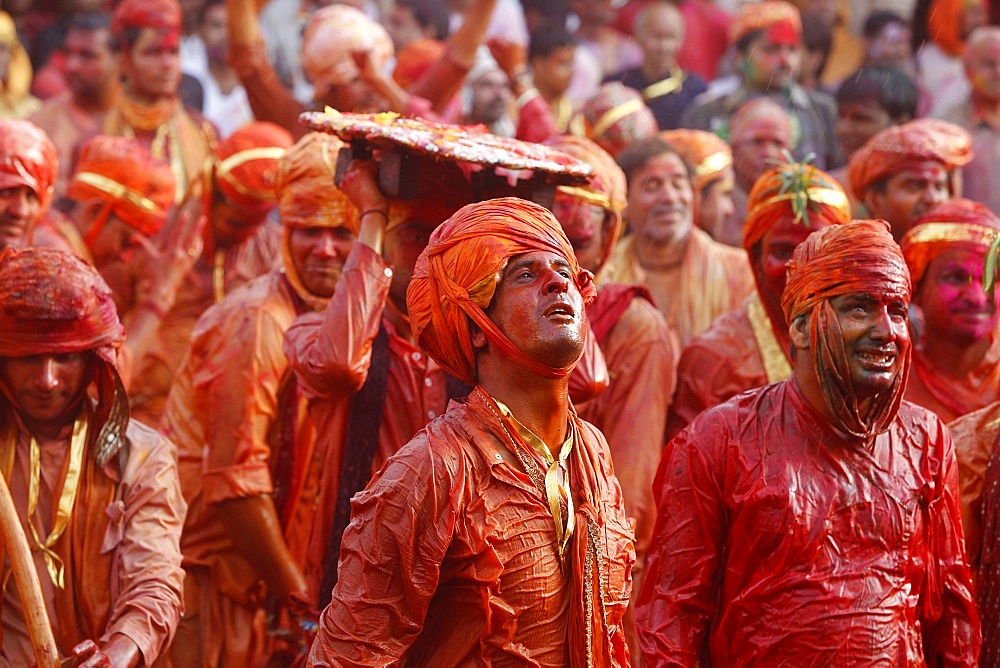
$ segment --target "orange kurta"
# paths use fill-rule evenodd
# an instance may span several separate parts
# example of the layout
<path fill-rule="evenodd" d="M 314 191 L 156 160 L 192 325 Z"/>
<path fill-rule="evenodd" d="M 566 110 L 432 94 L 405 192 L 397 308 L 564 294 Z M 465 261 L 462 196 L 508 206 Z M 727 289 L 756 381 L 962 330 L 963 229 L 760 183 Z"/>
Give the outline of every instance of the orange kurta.
<path fill-rule="evenodd" d="M 120 632 L 136 643 L 147 666 L 152 664 L 171 639 L 181 613 L 183 576 L 179 540 L 186 507 L 180 493 L 174 446 L 161 435 L 135 421 L 129 422 L 123 453 L 93 475 L 109 478 L 113 491 L 104 503 L 89 492 L 90 476 L 84 475 L 78 488 L 73 521 L 54 548 L 63 558 L 69 553 L 80 566 L 66 560 L 66 591 L 55 588 L 40 550 L 32 553 L 60 654 L 66 657 L 76 644 L 89 638 L 101 644 Z M 32 522 L 41 537 L 51 532 L 55 500 L 69 448 L 69 434 L 64 438 L 39 444 L 40 466 L 38 505 Z M 23 617 L 21 602 L 12 582 L 8 582 L 2 606 L 2 638 L 0 658 L 14 665 L 33 665 L 34 655 Z M 19 427 L 12 470 L 9 482 L 13 499 L 27 536 L 31 535 L 26 521 L 29 473 L 29 436 Z M 74 539 L 74 525 L 89 533 L 94 546 L 100 545 L 101 561 L 91 561 L 86 551 L 74 554 L 66 545 Z M 104 608 L 105 602 L 93 606 L 93 599 L 107 597 L 106 621 L 88 616 Z M 75 627 L 59 613 L 72 608 L 78 616 Z M 88 625 L 104 622 L 93 636 L 83 635 Z M 83 578 L 72 577 L 82 569 Z M 89 513 L 80 519 L 77 513 Z M 84 458 L 93 456 L 85 450 Z"/>
<path fill-rule="evenodd" d="M 701 230 L 693 227 L 683 259 L 678 267 L 664 271 L 645 270 L 637 260 L 633 246 L 634 238 L 628 235 L 619 242 L 601 275 L 602 283 L 642 284 L 648 288 L 656 304 L 678 336 L 682 346 L 686 346 L 691 339 L 705 331 L 717 317 L 739 307 L 745 298 L 755 291 L 755 284 L 745 251 L 717 243 Z"/>
<path fill-rule="evenodd" d="M 255 644 L 253 620 L 263 599 L 259 575 L 237 551 L 214 507 L 220 502 L 272 493 L 273 485 L 270 470 L 272 433 L 279 414 L 279 390 L 288 365 L 281 348 L 284 333 L 304 307 L 281 272 L 276 269 L 247 284 L 204 314 L 194 329 L 190 352 L 177 376 L 167 403 L 162 429 L 177 443 L 182 489 L 190 507 L 181 544 L 188 581 L 184 591 L 189 610 L 180 626 L 185 635 L 200 626 L 206 661 L 223 653 L 230 665 L 250 665 L 260 646 Z M 308 426 L 298 425 L 308 441 Z"/>
<path fill-rule="evenodd" d="M 978 581 L 982 542 L 983 496 L 987 468 L 1000 431 L 1000 401 L 968 414 L 946 424 L 953 437 L 957 459 L 962 511 L 962 518 L 965 534 L 967 553 L 974 582 Z"/>
<path fill-rule="evenodd" d="M 540 455 L 511 437 L 511 427 L 496 414 L 491 400 L 477 389 L 464 404 L 454 404 L 387 462 L 365 491 L 354 498 L 352 520 L 344 536 L 338 582 L 330 605 L 321 616 L 319 633 L 310 656 L 311 665 L 528 665 L 569 666 L 570 645 L 582 650 L 582 629 L 570 627 L 592 591 L 594 615 L 606 615 L 608 642 L 614 650 L 599 666 L 627 665 L 621 622 L 630 595 L 633 542 L 606 443 L 595 428 L 571 416 L 576 436 L 568 463 L 570 485 L 579 514 L 574 540 L 597 540 L 596 586 L 573 591 L 574 569 L 583 566 L 570 559 L 561 567 L 553 516 L 548 501 L 524 470 L 515 450 L 541 461 Z M 588 532 L 584 514 L 592 512 L 597 528 Z"/>
<path fill-rule="evenodd" d="M 1000 336 L 994 335 L 994 339 L 979 366 L 965 377 L 960 379 L 936 369 L 918 348 L 914 350 L 911 370 L 907 383 L 905 399 L 933 411 L 946 423 L 965 414 L 982 408 L 1000 399 Z"/>
<path fill-rule="evenodd" d="M 285 334 L 285 350 L 316 424 L 317 438 L 316 450 L 323 463 L 324 475 L 317 506 L 321 508 L 308 541 L 304 571 L 309 587 L 310 600 L 315 603 L 320 598 L 318 588 L 323 577 L 327 545 L 332 524 L 352 397 L 365 382 L 371 361 L 372 344 L 381 323 L 388 329 L 388 375 L 383 419 L 378 431 L 378 447 L 373 460 L 372 473 L 426 424 L 445 411 L 447 403 L 446 374 L 437 364 L 404 337 L 398 335 L 383 315 L 392 275 L 383 259 L 367 246 L 357 243 L 345 263 L 343 272 L 325 312 L 302 315 Z"/>
<path fill-rule="evenodd" d="M 709 330 L 692 340 L 682 353 L 677 372 L 677 389 L 671 404 L 667 430 L 668 439 L 675 435 L 703 411 L 715 406 L 744 391 L 789 378 L 791 370 L 787 351 L 782 350 L 758 296 L 754 293 L 741 308 L 726 314 L 717 319 Z"/>

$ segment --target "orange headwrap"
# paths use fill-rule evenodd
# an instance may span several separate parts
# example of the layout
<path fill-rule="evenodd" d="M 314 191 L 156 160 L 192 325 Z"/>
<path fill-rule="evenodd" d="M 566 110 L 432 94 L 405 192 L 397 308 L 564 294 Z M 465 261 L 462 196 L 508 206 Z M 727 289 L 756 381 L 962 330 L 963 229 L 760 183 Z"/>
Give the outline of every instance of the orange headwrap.
<path fill-rule="evenodd" d="M 692 187 L 697 191 L 701 191 L 707 186 L 725 175 L 727 168 L 732 167 L 732 153 L 729 145 L 717 135 L 707 131 L 686 128 L 662 131 L 660 135 L 678 154 L 691 170 Z"/>
<path fill-rule="evenodd" d="M 180 34 L 182 22 L 182 13 L 181 8 L 177 0 L 122 0 L 114 10 L 110 25 L 110 32 L 115 38 L 122 39 L 127 29 L 134 28 L 150 28 Z"/>
<path fill-rule="evenodd" d="M 383 27 L 356 8 L 342 4 L 332 4 L 317 10 L 312 16 L 303 34 L 301 55 L 304 71 L 317 90 L 333 85 L 342 85 L 351 82 L 359 76 L 359 71 L 352 56 L 353 51 L 367 51 L 372 64 L 381 70 L 393 55 L 393 48 L 391 39 Z"/>
<path fill-rule="evenodd" d="M 658 132 L 658 126 L 654 115 L 646 105 L 639 92 L 616 81 L 602 84 L 597 93 L 586 102 L 581 112 L 583 117 L 586 136 L 592 140 L 613 156 L 617 155 L 632 143 L 654 135 Z"/>
<path fill-rule="evenodd" d="M 916 163 L 927 161 L 939 162 L 949 171 L 967 164 L 972 158 L 971 135 L 963 128 L 948 122 L 926 117 L 884 129 L 870 139 L 850 157 L 848 174 L 851 190 L 857 199 L 862 200 L 871 185 Z"/>
<path fill-rule="evenodd" d="M 103 219 L 96 223 L 87 239 L 89 245 L 100 230 L 106 217 L 111 213 L 146 236 L 152 236 L 159 230 L 174 202 L 175 180 L 169 164 L 165 160 L 154 158 L 147 148 L 135 140 L 124 137 L 99 135 L 89 140 L 81 150 L 76 171 L 67 189 L 67 196 L 82 203 L 95 198 L 106 202 Z"/>
<path fill-rule="evenodd" d="M 914 222 L 914 226 L 909 230 L 900 243 L 903 254 L 910 271 L 912 284 L 918 285 L 923 277 L 929 264 L 937 257 L 944 248 L 956 246 L 968 246 L 979 247 L 985 253 L 1000 230 L 1000 219 L 989 209 L 980 203 L 962 198 L 957 198 L 938 204 Z"/>
<path fill-rule="evenodd" d="M 764 0 L 760 2 L 746 2 L 741 5 L 739 12 L 730 27 L 730 43 L 736 45 L 744 38 L 755 31 L 766 31 L 768 39 L 774 43 L 798 45 L 801 37 L 802 28 L 799 10 L 792 4 L 783 0 Z"/>
<path fill-rule="evenodd" d="M 128 400 L 115 365 L 115 353 L 125 340 L 125 331 L 119 319 L 111 291 L 95 268 L 68 252 L 49 249 L 26 249 L 21 251 L 8 250 L 0 254 L 0 348 L 5 356 L 15 357 L 95 351 L 97 363 L 93 379 L 98 399 L 93 432 L 94 456 L 99 466 L 103 466 L 122 445 L 128 418 Z M 4 395 L 16 406 L 9 388 L 3 387 Z"/>
<path fill-rule="evenodd" d="M 886 430 L 898 411 L 909 370 L 910 344 L 902 345 L 898 353 L 903 358 L 903 364 L 890 389 L 876 396 L 869 415 L 861 416 L 837 315 L 829 300 L 853 293 L 877 294 L 880 298 L 897 298 L 905 304 L 909 303 L 911 292 L 909 273 L 899 247 L 893 239 L 887 222 L 879 220 L 857 220 L 846 224 L 831 226 L 815 232 L 796 248 L 787 266 L 787 284 L 781 300 L 787 323 L 801 316 L 808 316 L 811 357 L 827 407 L 836 420 L 835 427 L 854 438 L 866 440 Z"/>
<path fill-rule="evenodd" d="M 434 39 L 419 39 L 411 42 L 401 49 L 396 55 L 396 64 L 392 74 L 394 80 L 404 89 L 409 89 L 427 70 L 431 64 L 443 56 L 446 49 L 445 43 Z"/>
<path fill-rule="evenodd" d="M 46 133 L 38 127 L 28 121 L 9 118 L 0 118 L 0 189 L 14 188 L 23 186 L 30 187 L 45 209 L 51 200 L 52 187 L 57 171 L 57 155 L 55 147 Z"/>
<path fill-rule="evenodd" d="M 277 166 L 276 186 L 279 212 L 284 227 L 282 244 L 283 264 L 286 276 L 298 295 L 315 309 L 323 308 L 329 300 L 310 293 L 305 287 L 292 262 L 289 243 L 292 228 L 347 227 L 356 235 L 359 228 L 358 212 L 348 198 L 334 184 L 338 154 L 343 144 L 336 136 L 320 132 L 311 132 L 302 137 L 284 153 Z"/>
<path fill-rule="evenodd" d="M 575 365 L 564 368 L 549 367 L 523 353 L 492 323 L 485 313 L 493 297 L 500 274 L 511 257 L 534 251 L 550 251 L 558 254 L 570 264 L 574 280 L 587 304 L 596 296 L 591 274 L 579 267 L 571 245 L 551 212 L 537 204 L 517 198 L 507 197 L 470 204 L 461 209 L 434 231 L 427 246 L 418 259 L 407 293 L 407 302 L 411 325 L 420 345 L 449 373 L 470 384 L 476 384 L 475 353 L 472 342 L 471 323 L 475 323 L 493 344 L 521 366 L 545 377 L 556 378 L 566 377 Z"/>
<path fill-rule="evenodd" d="M 216 186 L 233 204 L 248 210 L 271 209 L 276 202 L 275 181 L 278 160 L 293 143 L 293 137 L 287 130 L 273 123 L 256 121 L 243 126 L 216 146 L 209 164 Z M 211 197 L 211 188 L 206 188 L 206 196 Z"/>
<path fill-rule="evenodd" d="M 781 220 L 791 217 L 809 228 L 815 216 L 827 225 L 843 224 L 851 220 L 850 202 L 844 190 L 833 177 L 811 165 L 803 163 L 789 163 L 770 169 L 758 178 L 748 196 L 747 215 L 743 231 L 743 246 L 748 252 Z"/>
<path fill-rule="evenodd" d="M 978 4 L 986 6 L 981 0 L 932 0 L 927 17 L 927 35 L 939 48 L 949 56 L 954 57 L 961 57 L 965 50 L 965 38 L 962 33 L 965 16 L 969 6 Z"/>

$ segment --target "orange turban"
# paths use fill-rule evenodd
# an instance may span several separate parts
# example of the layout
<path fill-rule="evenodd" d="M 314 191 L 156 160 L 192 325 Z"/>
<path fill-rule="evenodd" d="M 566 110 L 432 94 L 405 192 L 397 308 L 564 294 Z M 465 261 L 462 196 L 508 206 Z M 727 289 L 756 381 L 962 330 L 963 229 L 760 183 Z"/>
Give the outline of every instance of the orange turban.
<path fill-rule="evenodd" d="M 57 152 L 52 142 L 44 131 L 29 121 L 9 118 L 0 118 L 0 189 L 16 188 L 24 186 L 30 188 L 45 208 L 50 203 L 52 187 L 57 171 Z"/>
<path fill-rule="evenodd" d="M 234 204 L 247 210 L 270 209 L 276 203 L 275 181 L 278 160 L 293 143 L 292 135 L 282 127 L 269 122 L 252 122 L 237 130 L 215 147 L 212 162 L 216 187 Z M 209 197 L 211 188 L 206 188 Z"/>
<path fill-rule="evenodd" d="M 6 357 L 21 357 L 94 351 L 97 362 L 93 378 L 98 399 L 93 433 L 94 457 L 102 467 L 121 446 L 128 421 L 128 400 L 115 364 L 115 353 L 125 340 L 125 331 L 120 321 L 111 291 L 97 270 L 69 252 L 50 249 L 26 249 L 21 251 L 8 250 L 0 255 L 0 349 Z M 3 387 L 7 399 L 13 402 L 8 388 Z"/>
<path fill-rule="evenodd" d="M 177 0 L 122 0 L 115 9 L 111 18 L 110 31 L 113 36 L 120 40 L 124 37 L 125 31 L 131 28 L 141 29 L 150 28 L 180 34 L 182 22 L 182 13 L 181 8 Z"/>
<path fill-rule="evenodd" d="M 396 55 L 396 64 L 392 74 L 394 80 L 404 89 L 408 89 L 421 78 L 428 69 L 430 65 L 442 57 L 446 49 L 445 42 L 433 39 L 419 39 L 411 42 L 401 49 Z"/>
<path fill-rule="evenodd" d="M 725 175 L 727 168 L 732 167 L 732 155 L 730 146 L 715 133 L 694 129 L 663 130 L 660 134 L 690 168 L 692 173 L 692 186 L 697 191 L 701 191 L 707 186 Z"/>
<path fill-rule="evenodd" d="M 301 55 L 304 71 L 317 90 L 334 85 L 342 85 L 351 82 L 360 75 L 352 56 L 353 51 L 367 51 L 373 65 L 381 70 L 394 54 L 391 39 L 383 27 L 356 8 L 341 4 L 334 4 L 319 9 L 313 14 L 303 34 L 302 40 Z"/>
<path fill-rule="evenodd" d="M 603 84 L 595 95 L 586 102 L 581 112 L 583 117 L 586 136 L 595 142 L 614 157 L 632 143 L 652 136 L 658 132 L 658 126 L 652 111 L 648 108 L 639 92 L 616 81 Z"/>
<path fill-rule="evenodd" d="M 752 33 L 758 31 L 765 31 L 769 40 L 773 43 L 798 45 L 801 37 L 802 28 L 799 10 L 791 3 L 780 0 L 764 0 L 760 2 L 747 2 L 742 4 L 738 14 L 730 27 L 730 43 L 739 46 L 740 41 Z"/>
<path fill-rule="evenodd" d="M 831 299 L 853 293 L 876 294 L 881 299 L 897 299 L 908 305 L 911 293 L 910 277 L 901 250 L 892 237 L 888 223 L 881 220 L 858 220 L 828 227 L 815 232 L 796 248 L 787 266 L 787 281 L 781 304 L 788 323 L 801 316 L 808 316 L 811 358 L 828 408 L 835 417 L 837 429 L 855 438 L 868 439 L 888 428 L 898 409 L 908 373 L 910 346 L 901 342 L 898 353 L 904 361 L 890 389 L 876 396 L 871 412 L 866 416 L 861 416 L 851 378 L 851 374 L 837 315 L 830 303 Z"/>
<path fill-rule="evenodd" d="M 153 156 L 145 146 L 135 140 L 124 137 L 99 135 L 89 140 L 81 150 L 76 171 L 67 189 L 67 196 L 81 202 L 99 198 L 107 203 L 103 219 L 111 213 L 146 236 L 152 236 L 160 229 L 174 203 L 175 179 L 168 163 Z M 103 226 L 102 219 L 88 236 L 88 245 Z"/>
<path fill-rule="evenodd" d="M 407 302 L 411 325 L 420 345 L 449 373 L 470 384 L 476 384 L 475 356 L 472 340 L 471 323 L 475 323 L 506 355 L 523 367 L 546 377 L 559 378 L 568 376 L 575 364 L 565 368 L 549 367 L 523 353 L 490 321 L 485 312 L 492 300 L 500 274 L 511 257 L 535 251 L 551 251 L 563 257 L 570 265 L 574 280 L 587 304 L 596 296 L 591 274 L 579 267 L 571 245 L 551 212 L 535 203 L 512 197 L 505 197 L 466 205 L 434 231 L 427 246 L 419 257 L 407 293 Z"/>
<path fill-rule="evenodd" d="M 989 209 L 980 203 L 962 198 L 957 198 L 938 204 L 917 220 L 901 241 L 901 248 L 910 271 L 912 284 L 919 284 L 929 265 L 945 247 L 960 246 L 981 247 L 985 253 L 1000 230 L 1000 219 Z"/>
<path fill-rule="evenodd" d="M 982 0 L 932 0 L 927 15 L 927 35 L 943 52 L 952 57 L 962 56 L 965 50 L 966 40 L 963 35 L 965 16 L 969 6 L 973 6 L 978 4 L 987 6 Z"/>
<path fill-rule="evenodd" d="M 871 185 L 916 163 L 927 161 L 939 162 L 949 171 L 967 164 L 972 158 L 972 146 L 970 134 L 962 128 L 949 122 L 927 118 L 922 118 L 884 129 L 870 139 L 852 155 L 849 162 L 848 173 L 851 190 L 857 199 L 862 200 Z"/>
<path fill-rule="evenodd" d="M 802 163 L 791 163 L 772 168 L 759 177 L 748 195 L 747 214 L 743 232 L 743 246 L 748 252 L 781 220 L 791 217 L 809 228 L 815 216 L 827 225 L 845 224 L 851 220 L 850 203 L 844 190 L 833 177 L 811 165 Z"/>

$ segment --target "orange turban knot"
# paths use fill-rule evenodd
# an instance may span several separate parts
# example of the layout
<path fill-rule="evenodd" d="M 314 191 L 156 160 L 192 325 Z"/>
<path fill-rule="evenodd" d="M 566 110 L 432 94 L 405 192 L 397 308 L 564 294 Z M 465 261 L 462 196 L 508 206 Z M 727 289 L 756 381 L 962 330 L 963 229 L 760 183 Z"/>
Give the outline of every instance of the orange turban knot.
<path fill-rule="evenodd" d="M 841 225 L 834 225 L 815 232 L 796 248 L 787 266 L 787 281 L 781 304 L 788 323 L 801 316 L 809 317 L 810 355 L 825 401 L 838 429 L 854 438 L 867 439 L 887 429 L 898 409 L 908 373 L 910 348 L 908 340 L 900 342 L 898 353 L 904 362 L 890 389 L 877 395 L 866 415 L 861 414 L 851 378 L 850 365 L 840 329 L 838 316 L 830 302 L 834 298 L 854 293 L 868 293 L 888 300 L 897 299 L 908 306 L 911 293 L 910 277 L 900 249 L 893 239 L 887 222 L 880 220 L 857 220 Z"/>
<path fill-rule="evenodd" d="M 341 4 L 334 4 L 319 9 L 313 14 L 303 34 L 301 53 L 303 67 L 308 77 L 318 91 L 330 86 L 348 84 L 359 76 L 359 71 L 352 56 L 353 51 L 367 51 L 372 64 L 379 70 L 393 57 L 393 47 L 391 39 L 383 27 L 356 8 Z"/>
<path fill-rule="evenodd" d="M 501 273 L 511 257 L 535 251 L 550 251 L 558 254 L 570 264 L 574 280 L 587 304 L 596 296 L 591 274 L 579 267 L 571 245 L 551 212 L 535 203 L 512 197 L 506 197 L 470 204 L 462 208 L 435 230 L 427 246 L 418 259 L 407 293 L 407 302 L 411 325 L 420 345 L 449 373 L 470 384 L 476 383 L 475 360 L 471 328 L 472 321 L 510 358 L 525 368 L 549 378 L 566 377 L 575 365 L 564 368 L 554 368 L 541 363 L 522 352 L 490 321 L 485 312 L 492 300 Z"/>
<path fill-rule="evenodd" d="M 833 177 L 811 165 L 802 163 L 789 163 L 770 169 L 759 177 L 748 195 L 747 214 L 743 232 L 743 246 L 748 252 L 781 220 L 791 217 L 808 228 L 814 216 L 827 225 L 843 224 L 851 220 L 850 205 L 846 193 Z"/>
<path fill-rule="evenodd" d="M 740 10 L 730 27 L 730 44 L 737 45 L 747 36 L 757 31 L 766 31 L 768 39 L 774 43 L 798 45 L 802 31 L 800 12 L 793 4 L 780 0 L 765 0 L 760 2 L 746 2 L 741 5 Z"/>
<path fill-rule="evenodd" d="M 732 167 L 732 153 L 729 145 L 717 135 L 711 132 L 693 129 L 677 129 L 662 131 L 660 135 L 678 154 L 690 168 L 693 188 L 698 192 L 725 175 L 728 168 Z"/>
<path fill-rule="evenodd" d="M 28 121 L 9 118 L 0 118 L 0 189 L 27 187 L 32 190 L 43 206 L 47 206 L 51 198 L 51 190 L 57 170 L 57 152 L 52 142 L 44 131 Z"/>
<path fill-rule="evenodd" d="M 35 355 L 60 354 L 97 350 L 106 361 L 113 362 L 113 349 L 123 344 L 125 333 L 119 319 L 111 291 L 97 271 L 71 253 L 48 249 L 27 249 L 22 251 L 9 250 L 0 255 L 0 348 L 5 356 L 20 357 Z"/>
<path fill-rule="evenodd" d="M 110 31 L 113 36 L 120 39 L 124 36 L 126 30 L 132 28 L 138 29 L 149 28 L 168 31 L 172 33 L 179 33 L 182 25 L 182 13 L 181 8 L 177 0 L 122 0 L 115 9 L 111 18 Z"/>
<path fill-rule="evenodd" d="M 980 247 L 985 254 L 1000 229 L 1000 219 L 989 209 L 980 203 L 962 198 L 957 198 L 938 204 L 917 220 L 901 241 L 901 248 L 910 271 L 912 284 L 919 284 L 929 265 L 944 248 L 951 246 L 967 246 Z"/>
<path fill-rule="evenodd" d="M 972 158 L 972 148 L 971 137 L 965 129 L 948 122 L 934 119 L 922 118 L 884 129 L 870 139 L 853 154 L 849 162 L 848 174 L 851 189 L 858 200 L 862 199 L 871 185 L 916 163 L 927 161 L 939 162 L 949 171 L 967 164 Z"/>
<path fill-rule="evenodd" d="M 293 144 L 293 137 L 287 130 L 273 123 L 256 121 L 243 126 L 217 145 L 213 153 L 215 185 L 231 202 L 247 210 L 270 209 L 276 202 L 275 188 L 277 164 L 287 148 Z"/>
<path fill-rule="evenodd" d="M 68 196 L 80 202 L 97 199 L 107 202 L 104 217 L 111 213 L 146 236 L 152 236 L 161 228 L 174 202 L 175 180 L 169 164 L 164 160 L 154 157 L 145 146 L 135 140 L 124 137 L 99 135 L 89 140 L 81 150 L 76 171 L 67 189 Z M 103 225 L 103 221 L 98 221 L 90 235 L 94 237 Z"/>
<path fill-rule="evenodd" d="M 609 82 L 602 85 L 596 94 L 587 101 L 582 110 L 586 135 L 614 157 L 634 142 L 653 136 L 658 132 L 658 126 L 654 115 L 646 105 L 639 92 L 618 82 Z"/>

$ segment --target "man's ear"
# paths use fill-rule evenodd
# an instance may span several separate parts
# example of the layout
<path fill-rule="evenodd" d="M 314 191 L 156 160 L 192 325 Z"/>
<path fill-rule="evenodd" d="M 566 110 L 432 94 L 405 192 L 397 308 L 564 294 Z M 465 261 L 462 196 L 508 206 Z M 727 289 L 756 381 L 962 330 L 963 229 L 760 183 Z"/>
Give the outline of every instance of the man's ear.
<path fill-rule="evenodd" d="M 793 320 L 789 327 L 789 333 L 791 341 L 796 350 L 805 350 L 810 348 L 809 319 L 806 315 L 802 315 Z"/>
<path fill-rule="evenodd" d="M 479 351 L 486 348 L 487 342 L 487 337 L 480 327 L 470 319 L 470 336 L 473 347 L 475 350 Z"/>

